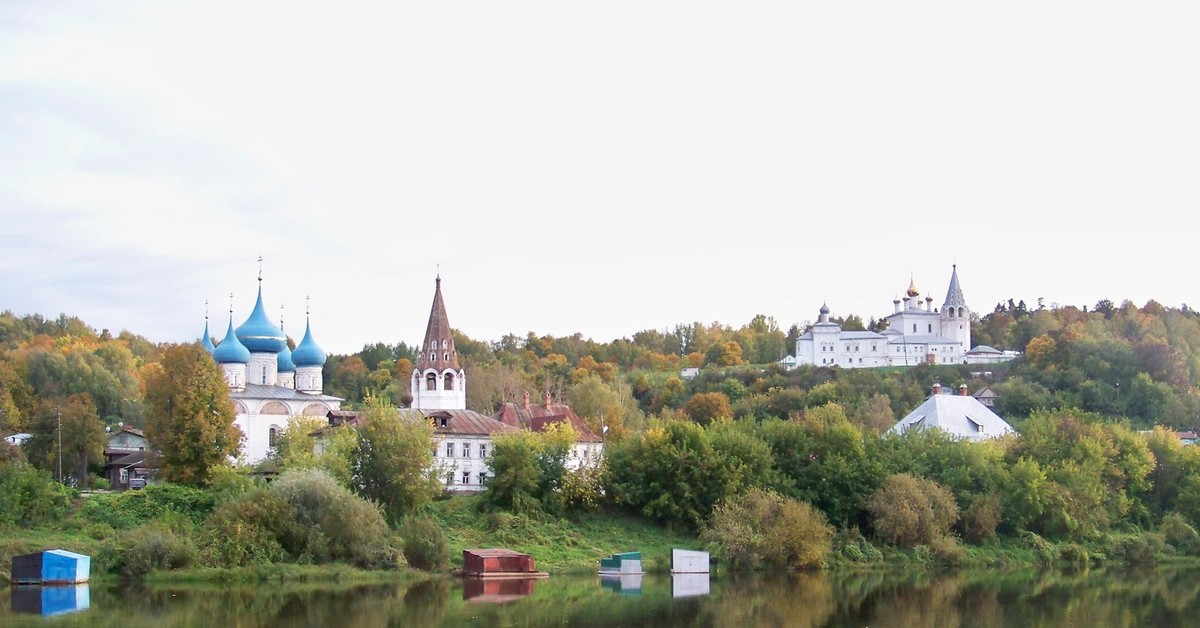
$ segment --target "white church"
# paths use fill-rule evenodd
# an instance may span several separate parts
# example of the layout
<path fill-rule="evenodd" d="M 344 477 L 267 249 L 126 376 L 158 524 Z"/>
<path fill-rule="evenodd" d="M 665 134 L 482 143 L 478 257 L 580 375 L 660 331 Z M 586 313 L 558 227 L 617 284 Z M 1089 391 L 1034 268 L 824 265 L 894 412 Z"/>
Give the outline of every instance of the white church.
<path fill-rule="evenodd" d="M 278 435 L 287 427 L 290 419 L 297 416 L 327 417 L 331 411 L 339 410 L 343 399 L 323 394 L 323 369 L 327 354 L 315 342 L 310 325 L 307 321 L 304 337 L 294 350 L 289 349 L 285 332 L 268 319 L 263 303 L 261 270 L 257 301 L 246 322 L 234 329 L 232 306 L 228 330 L 218 346 L 210 339 L 207 321 L 201 342 L 223 370 L 236 414 L 234 424 L 243 433 L 242 458 L 246 463 L 255 464 L 266 458 Z"/>
<path fill-rule="evenodd" d="M 945 300 L 940 309 L 934 307 L 931 295 L 922 298 L 912 279 L 903 299 L 895 298 L 893 313 L 885 318 L 887 326 L 882 332 L 842 330 L 840 325 L 829 320 L 830 309 L 825 304 L 820 309 L 818 322 L 797 340 L 795 364 L 848 368 L 869 368 L 891 366 L 914 366 L 920 364 L 972 364 L 1007 361 L 1017 356 L 1012 352 L 1000 352 L 987 346 L 971 347 L 971 312 L 964 299 L 955 264 Z"/>

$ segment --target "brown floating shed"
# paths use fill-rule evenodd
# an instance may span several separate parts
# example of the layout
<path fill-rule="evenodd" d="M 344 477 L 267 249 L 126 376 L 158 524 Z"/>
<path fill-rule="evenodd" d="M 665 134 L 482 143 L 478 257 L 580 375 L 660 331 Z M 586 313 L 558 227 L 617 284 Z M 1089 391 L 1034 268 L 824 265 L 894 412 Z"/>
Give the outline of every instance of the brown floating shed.
<path fill-rule="evenodd" d="M 535 571 L 533 556 L 503 548 L 488 548 L 486 549 L 463 549 L 463 575 L 468 576 L 489 578 L 500 577 L 521 578 L 542 577 L 549 576 L 544 572 Z"/>

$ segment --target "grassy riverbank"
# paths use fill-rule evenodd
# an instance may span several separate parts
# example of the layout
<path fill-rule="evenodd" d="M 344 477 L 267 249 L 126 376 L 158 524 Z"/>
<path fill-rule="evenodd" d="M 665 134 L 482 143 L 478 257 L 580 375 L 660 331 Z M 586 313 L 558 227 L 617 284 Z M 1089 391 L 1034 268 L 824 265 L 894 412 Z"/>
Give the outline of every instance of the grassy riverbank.
<path fill-rule="evenodd" d="M 447 539 L 449 564 L 433 572 L 414 569 L 401 558 L 392 564 L 365 569 L 342 562 L 315 564 L 271 562 L 224 568 L 208 567 L 194 557 L 205 548 L 192 546 L 193 559 L 147 570 L 143 579 L 148 584 L 302 583 L 364 583 L 414 581 L 447 574 L 462 566 L 462 550 L 472 548 L 507 548 L 532 555 L 537 569 L 553 574 L 596 573 L 600 559 L 617 552 L 641 551 L 646 572 L 669 572 L 671 548 L 703 549 L 696 535 L 659 526 L 628 515 L 599 511 L 564 517 L 536 517 L 500 512 L 481 512 L 478 496 L 458 496 L 431 503 L 430 514 Z M 902 549 L 873 543 L 868 539 L 840 534 L 827 561 L 828 569 L 835 572 L 887 569 L 919 569 L 953 567 L 1013 567 L 1105 565 L 1132 561 L 1196 563 L 1197 559 L 1163 545 L 1153 533 L 1128 533 L 1092 543 L 1052 543 L 1034 535 L 993 540 L 983 545 L 952 544 L 934 549 L 924 546 Z M 175 517 L 175 531 L 160 541 L 142 534 L 140 545 L 126 542 L 146 525 L 142 517 L 126 514 L 130 528 L 115 527 L 77 512 L 59 523 L 59 528 L 8 528 L 0 536 L 0 585 L 8 582 L 12 556 L 59 547 L 91 556 L 93 581 L 118 580 L 119 567 L 132 559 L 158 560 L 146 553 L 170 553 L 170 542 L 204 543 L 183 519 Z M 116 520 L 119 513 L 107 513 L 108 520 Z M 714 556 L 714 571 L 723 569 Z M 398 540 L 404 531 L 393 532 Z"/>

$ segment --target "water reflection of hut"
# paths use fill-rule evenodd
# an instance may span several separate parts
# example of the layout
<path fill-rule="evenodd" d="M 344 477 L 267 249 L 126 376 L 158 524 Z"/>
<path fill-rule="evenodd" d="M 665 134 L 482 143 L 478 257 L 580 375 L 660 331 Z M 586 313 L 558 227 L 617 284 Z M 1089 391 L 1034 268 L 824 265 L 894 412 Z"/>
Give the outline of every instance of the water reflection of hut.
<path fill-rule="evenodd" d="M 710 591 L 710 577 L 708 573 L 674 573 L 672 576 L 672 596 L 676 598 L 709 595 Z"/>
<path fill-rule="evenodd" d="M 513 578 L 469 578 L 464 581 L 463 600 L 482 603 L 506 603 L 530 595 L 534 592 L 534 583 L 537 578 Z"/>
<path fill-rule="evenodd" d="M 547 572 L 538 572 L 534 566 L 534 561 L 531 555 L 504 548 L 489 548 L 485 549 L 463 549 L 463 566 L 462 575 L 470 577 L 483 578 L 531 578 L 548 577 Z"/>
<path fill-rule="evenodd" d="M 90 596 L 88 583 L 71 585 L 18 585 L 11 587 L 11 610 L 17 613 L 37 614 L 46 617 L 85 610 L 89 608 Z"/>
<path fill-rule="evenodd" d="M 623 595 L 640 595 L 642 590 L 642 580 L 643 576 L 640 574 L 627 574 L 623 575 L 611 574 L 601 574 L 601 586 Z"/>

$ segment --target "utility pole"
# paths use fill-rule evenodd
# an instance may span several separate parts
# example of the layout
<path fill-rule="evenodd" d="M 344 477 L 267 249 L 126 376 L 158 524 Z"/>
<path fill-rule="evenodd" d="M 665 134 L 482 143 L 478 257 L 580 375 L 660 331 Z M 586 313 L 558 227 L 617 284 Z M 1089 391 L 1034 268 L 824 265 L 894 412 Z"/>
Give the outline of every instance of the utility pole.
<path fill-rule="evenodd" d="M 60 408 L 56 408 L 58 440 L 58 473 L 59 481 L 61 484 L 63 480 L 62 471 L 62 444 L 61 421 L 61 409 Z"/>

